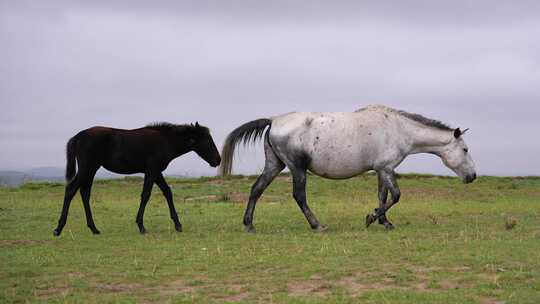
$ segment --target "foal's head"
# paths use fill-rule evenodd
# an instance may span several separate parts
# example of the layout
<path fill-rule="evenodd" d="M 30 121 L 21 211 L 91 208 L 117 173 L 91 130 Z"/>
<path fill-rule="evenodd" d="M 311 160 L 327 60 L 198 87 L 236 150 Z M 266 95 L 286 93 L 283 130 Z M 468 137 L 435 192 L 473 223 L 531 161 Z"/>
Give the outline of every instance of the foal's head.
<path fill-rule="evenodd" d="M 211 166 L 216 168 L 221 162 L 221 158 L 218 150 L 215 144 L 208 128 L 200 125 L 196 121 L 195 125 L 191 124 L 187 133 L 187 144 L 189 149 L 195 152 Z"/>
<path fill-rule="evenodd" d="M 453 137 L 449 143 L 445 145 L 440 154 L 441 157 L 444 164 L 458 175 L 466 183 L 470 183 L 476 179 L 476 174 L 475 165 L 472 159 L 467 146 L 463 138 L 463 134 L 468 130 L 462 131 L 458 128 L 453 131 Z"/>

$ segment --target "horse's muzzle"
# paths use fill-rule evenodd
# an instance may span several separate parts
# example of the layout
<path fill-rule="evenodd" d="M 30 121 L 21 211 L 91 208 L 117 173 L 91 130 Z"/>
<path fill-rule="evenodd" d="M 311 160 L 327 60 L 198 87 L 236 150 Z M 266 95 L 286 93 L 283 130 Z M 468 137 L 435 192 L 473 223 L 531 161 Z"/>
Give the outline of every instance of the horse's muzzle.
<path fill-rule="evenodd" d="M 472 173 L 474 174 L 467 175 L 464 180 L 464 183 L 469 184 L 467 183 L 472 183 L 476 178 L 477 177 L 476 173 Z"/>

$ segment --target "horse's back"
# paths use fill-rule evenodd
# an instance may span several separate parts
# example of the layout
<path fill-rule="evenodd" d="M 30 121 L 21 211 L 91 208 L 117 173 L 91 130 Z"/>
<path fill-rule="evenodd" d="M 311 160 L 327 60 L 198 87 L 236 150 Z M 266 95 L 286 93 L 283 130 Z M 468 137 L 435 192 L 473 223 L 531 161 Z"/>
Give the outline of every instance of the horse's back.
<path fill-rule="evenodd" d="M 124 174 L 130 174 L 140 172 L 145 168 L 148 157 L 162 153 L 167 153 L 167 149 L 163 142 L 159 132 L 146 128 L 135 129 L 131 130 L 112 128 L 100 126 L 95 126 L 82 131 L 77 134 L 78 140 L 78 157 L 96 165 L 100 165 L 113 172 Z"/>

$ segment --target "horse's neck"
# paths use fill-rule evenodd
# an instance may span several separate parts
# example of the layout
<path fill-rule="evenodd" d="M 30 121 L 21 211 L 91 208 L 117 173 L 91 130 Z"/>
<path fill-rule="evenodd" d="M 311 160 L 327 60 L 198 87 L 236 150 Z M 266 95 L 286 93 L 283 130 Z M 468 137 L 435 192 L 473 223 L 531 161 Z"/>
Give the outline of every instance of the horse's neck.
<path fill-rule="evenodd" d="M 423 125 L 412 122 L 409 122 L 403 132 L 406 132 L 410 139 L 409 154 L 426 153 L 439 154 L 442 149 L 448 144 L 451 139 L 451 132 L 437 129 L 432 127 L 423 126 Z"/>
<path fill-rule="evenodd" d="M 168 140 L 167 139 L 170 148 L 171 158 L 173 159 L 181 156 L 192 151 L 192 150 L 187 147 L 187 139 L 186 139 L 179 143 L 179 139 L 177 135 L 169 135 Z"/>

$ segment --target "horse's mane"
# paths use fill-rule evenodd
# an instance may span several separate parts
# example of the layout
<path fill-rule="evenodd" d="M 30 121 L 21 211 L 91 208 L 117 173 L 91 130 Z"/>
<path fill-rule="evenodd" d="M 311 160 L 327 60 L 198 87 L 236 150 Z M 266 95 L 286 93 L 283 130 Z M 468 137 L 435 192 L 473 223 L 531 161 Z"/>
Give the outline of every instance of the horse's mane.
<path fill-rule="evenodd" d="M 209 132 L 209 128 L 202 126 L 197 126 L 190 124 L 174 124 L 167 122 L 156 122 L 148 124 L 144 127 L 147 128 L 155 130 L 162 132 L 172 132 L 170 131 L 182 133 L 183 132 L 191 132 L 195 131 L 202 130 Z"/>
<path fill-rule="evenodd" d="M 377 110 L 386 111 L 398 114 L 422 124 L 429 127 L 433 127 L 441 130 L 448 131 L 453 131 L 454 129 L 449 126 L 449 125 L 438 120 L 428 118 L 422 115 L 416 113 L 412 113 L 401 110 L 397 110 L 392 108 L 380 105 L 371 105 L 360 109 L 354 112 L 358 112 L 370 109 L 373 110 Z"/>
<path fill-rule="evenodd" d="M 406 111 L 399 110 L 398 113 L 408 118 L 423 124 L 427 126 L 436 128 L 441 130 L 448 131 L 453 131 L 454 129 L 449 126 L 449 125 L 438 120 L 431 119 L 426 117 L 419 114 L 406 112 Z"/>

